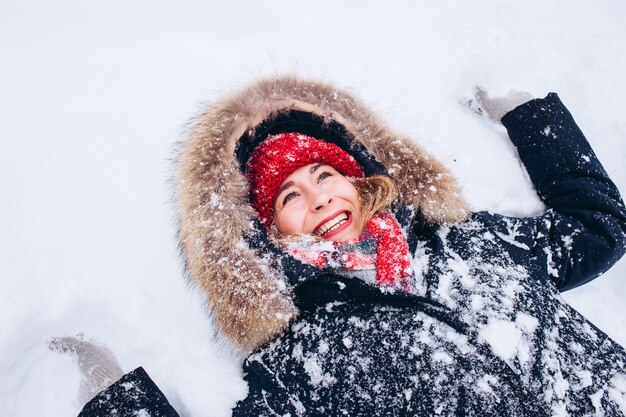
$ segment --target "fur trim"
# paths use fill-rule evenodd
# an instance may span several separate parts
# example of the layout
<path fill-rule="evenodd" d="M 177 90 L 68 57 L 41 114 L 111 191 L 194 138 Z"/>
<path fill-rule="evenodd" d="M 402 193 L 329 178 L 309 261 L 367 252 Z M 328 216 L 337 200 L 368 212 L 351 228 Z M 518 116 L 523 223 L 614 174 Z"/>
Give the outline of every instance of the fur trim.
<path fill-rule="evenodd" d="M 177 195 L 180 219 L 179 233 L 181 250 L 190 282 L 203 292 L 220 331 L 241 348 L 252 349 L 270 340 L 283 331 L 297 311 L 282 279 L 283 275 L 266 260 L 260 258 L 241 240 L 256 215 L 248 200 L 248 184 L 233 153 L 239 138 L 264 120 L 285 109 L 305 111 L 339 123 L 365 146 L 387 169 L 398 189 L 400 199 L 423 213 L 425 221 L 433 223 L 457 222 L 466 218 L 468 211 L 454 179 L 442 165 L 407 138 L 396 134 L 389 130 L 352 96 L 327 84 L 300 80 L 295 77 L 281 77 L 261 81 L 208 107 L 193 122 L 177 163 Z"/>

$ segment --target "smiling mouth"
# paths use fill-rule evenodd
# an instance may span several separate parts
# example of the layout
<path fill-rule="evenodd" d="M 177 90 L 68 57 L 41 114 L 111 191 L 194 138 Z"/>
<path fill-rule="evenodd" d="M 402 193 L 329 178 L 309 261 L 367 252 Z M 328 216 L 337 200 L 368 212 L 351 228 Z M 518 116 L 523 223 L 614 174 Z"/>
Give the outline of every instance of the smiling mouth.
<path fill-rule="evenodd" d="M 314 229 L 313 235 L 324 238 L 336 234 L 333 232 L 338 232 L 340 228 L 345 225 L 350 219 L 351 216 L 349 211 L 344 211 L 335 216 L 330 219 L 325 221 Z"/>

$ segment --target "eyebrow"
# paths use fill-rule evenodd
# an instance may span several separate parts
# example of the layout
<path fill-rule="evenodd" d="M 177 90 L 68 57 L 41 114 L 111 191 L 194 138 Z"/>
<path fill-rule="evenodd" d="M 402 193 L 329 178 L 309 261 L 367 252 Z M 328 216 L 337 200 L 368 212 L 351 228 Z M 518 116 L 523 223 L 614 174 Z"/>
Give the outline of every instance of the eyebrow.
<path fill-rule="evenodd" d="M 294 182 L 292 181 L 288 181 L 279 188 L 276 194 L 274 199 L 274 203 L 275 203 L 281 193 L 286 189 L 294 185 Z"/>
<path fill-rule="evenodd" d="M 316 172 L 321 166 L 325 165 L 327 164 L 321 163 L 317 163 L 310 168 L 310 173 L 312 174 Z"/>

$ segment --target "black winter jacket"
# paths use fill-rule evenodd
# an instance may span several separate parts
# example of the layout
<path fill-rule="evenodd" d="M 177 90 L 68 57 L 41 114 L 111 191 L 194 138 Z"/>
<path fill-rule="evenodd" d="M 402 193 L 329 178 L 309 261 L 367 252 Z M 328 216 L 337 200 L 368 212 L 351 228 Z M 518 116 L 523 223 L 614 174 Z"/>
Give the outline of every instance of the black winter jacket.
<path fill-rule="evenodd" d="M 620 196 L 571 116 L 554 93 L 544 99 L 530 102 L 505 115 L 503 122 L 542 200 L 549 208 L 543 216 L 532 218 L 513 218 L 483 212 L 473 213 L 467 221 L 455 225 L 427 226 L 417 215 L 398 214 L 399 220 L 407 227 L 410 246 L 414 254 L 415 286 L 418 296 L 386 293 L 359 281 L 304 267 L 286 271 L 294 285 L 302 314 L 286 333 L 249 357 L 244 367 L 251 392 L 235 409 L 234 415 L 467 415 L 584 415 L 599 411 L 609 416 L 615 405 L 602 403 L 603 410 L 595 410 L 592 398 L 602 392 L 608 380 L 626 365 L 625 351 L 563 301 L 558 291 L 580 286 L 608 269 L 625 252 L 626 214 Z"/>
<path fill-rule="evenodd" d="M 610 379 L 617 373 L 626 372 L 626 352 L 562 300 L 559 292 L 586 283 L 608 269 L 624 253 L 626 238 L 626 212 L 619 194 L 574 121 L 555 93 L 522 105 L 504 117 L 503 122 L 547 210 L 541 217 L 517 218 L 479 212 L 458 223 L 434 223 L 424 218 L 424 212 L 401 203 L 393 211 L 406 232 L 414 258 L 414 294 L 394 293 L 300 263 L 289 256 L 278 256 L 300 314 L 282 334 L 256 349 L 243 364 L 249 393 L 233 410 L 233 416 L 292 415 L 518 415 L 522 416 L 575 415 L 623 415 L 607 393 Z M 101 416 L 104 405 L 121 404 L 131 410 L 133 402 L 121 390 L 115 391 L 117 384 L 88 403 L 82 416 Z M 275 250 L 261 230 L 249 237 L 249 246 L 267 254 Z M 148 386 L 145 373 L 137 371 L 123 383 Z M 367 154 L 356 159 L 363 165 L 373 158 Z M 173 410 L 156 415 L 175 415 Z"/>

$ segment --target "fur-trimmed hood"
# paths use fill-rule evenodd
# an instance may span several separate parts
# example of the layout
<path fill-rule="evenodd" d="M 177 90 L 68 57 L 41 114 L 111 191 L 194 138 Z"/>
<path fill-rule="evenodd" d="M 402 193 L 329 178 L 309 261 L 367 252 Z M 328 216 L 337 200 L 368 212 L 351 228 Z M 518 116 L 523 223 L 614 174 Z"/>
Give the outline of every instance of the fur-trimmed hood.
<path fill-rule="evenodd" d="M 297 131 L 338 143 L 348 151 L 353 153 L 368 175 L 385 173 L 393 179 L 398 189 L 400 202 L 421 212 L 424 221 L 431 223 L 457 222 L 467 217 L 467 210 L 454 179 L 443 166 L 409 139 L 388 129 L 351 95 L 328 84 L 289 77 L 280 77 L 261 81 L 209 105 L 193 122 L 178 158 L 176 169 L 176 194 L 179 213 L 179 231 L 180 247 L 190 283 L 202 291 L 220 332 L 242 349 L 253 349 L 279 335 L 298 313 L 283 274 L 272 260 L 260 255 L 249 246 L 244 238 L 255 226 L 256 215 L 249 202 L 248 184 L 243 172 L 247 158 L 254 147 L 269 134 L 285 131 Z"/>

